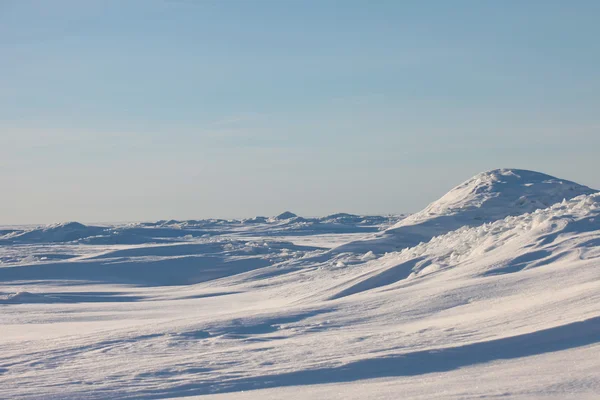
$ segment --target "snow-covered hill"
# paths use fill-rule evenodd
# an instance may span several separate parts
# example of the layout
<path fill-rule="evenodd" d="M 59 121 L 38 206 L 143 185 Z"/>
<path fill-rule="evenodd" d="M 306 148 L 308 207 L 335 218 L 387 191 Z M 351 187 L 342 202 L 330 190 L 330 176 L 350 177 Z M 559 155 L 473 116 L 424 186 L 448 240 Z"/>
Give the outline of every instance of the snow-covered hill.
<path fill-rule="evenodd" d="M 438 229 L 446 230 L 455 226 L 461 227 L 465 225 L 472 226 L 487 222 L 495 221 L 510 215 L 519 215 L 548 207 L 564 199 L 568 200 L 582 194 L 590 194 L 598 191 L 576 183 L 533 171 L 513 169 L 498 169 L 479 174 L 456 187 L 438 200 L 432 203 L 420 212 L 413 214 L 386 231 L 392 233 L 401 231 L 401 227 L 420 225 L 427 225 L 432 227 L 444 227 Z M 451 220 L 452 226 L 448 224 Z"/>
<path fill-rule="evenodd" d="M 456 187 L 421 211 L 403 219 L 383 233 L 365 242 L 357 242 L 342 246 L 337 252 L 371 250 L 381 253 L 388 251 L 395 251 L 414 246 L 431 238 L 465 226 L 476 226 L 489 222 L 534 211 L 583 194 L 590 194 L 598 191 L 576 183 L 533 171 L 514 169 L 498 169 L 479 174 Z"/>
<path fill-rule="evenodd" d="M 301 220 L 297 217 L 231 221 L 163 221 L 153 224 L 94 228 L 74 224 L 26 230 L 7 229 L 0 248 L 0 398 L 39 399 L 157 399 L 161 398 L 268 399 L 290 398 L 365 399 L 563 398 L 600 399 L 600 194 L 589 188 L 530 171 L 497 170 L 477 175 L 418 213 L 392 225 L 388 217 L 361 217 L 345 214 Z M 105 236 L 114 233 L 147 240 L 135 245 L 92 242 L 87 235 Z"/>

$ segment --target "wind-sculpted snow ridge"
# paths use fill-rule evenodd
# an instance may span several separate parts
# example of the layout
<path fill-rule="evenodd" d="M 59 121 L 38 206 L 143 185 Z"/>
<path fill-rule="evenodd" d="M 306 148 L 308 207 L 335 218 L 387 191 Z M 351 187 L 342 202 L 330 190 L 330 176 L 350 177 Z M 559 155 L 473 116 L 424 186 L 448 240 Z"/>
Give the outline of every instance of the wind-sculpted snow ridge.
<path fill-rule="evenodd" d="M 213 236 L 231 235 L 246 236 L 259 234 L 269 236 L 292 236 L 296 235 L 307 236 L 318 234 L 359 233 L 377 232 L 385 229 L 402 218 L 391 216 L 352 216 L 348 213 L 320 218 L 304 218 L 296 216 L 286 219 L 258 217 L 244 220 L 224 220 L 216 219 L 180 221 L 176 220 L 160 221 L 153 223 L 134 223 L 123 225 L 92 226 L 74 222 L 56 224 L 38 227 L 7 229 L 0 231 L 0 245 L 26 244 L 75 243 L 85 245 L 135 245 L 182 242 L 200 240 Z"/>
<path fill-rule="evenodd" d="M 421 211 L 405 218 L 375 238 L 342 246 L 337 252 L 374 250 L 379 253 L 399 250 L 417 245 L 421 242 L 429 241 L 432 237 L 467 226 L 477 226 L 489 222 L 534 211 L 583 194 L 591 194 L 597 191 L 586 186 L 533 171 L 514 169 L 498 169 L 479 174 L 456 187 Z"/>
<path fill-rule="evenodd" d="M 337 224 L 358 225 L 383 225 L 391 223 L 402 219 L 405 215 L 391 216 L 388 217 L 384 216 L 362 215 L 349 214 L 347 213 L 338 213 L 319 218 L 317 219 L 321 223 Z"/>
<path fill-rule="evenodd" d="M 131 224 L 122 230 L 143 229 L 146 234 L 158 237 L 151 229 L 172 229 L 175 236 L 185 236 L 183 232 L 192 233 L 196 231 L 206 235 L 238 234 L 243 235 L 249 233 L 254 234 L 258 232 L 265 235 L 274 236 L 283 236 L 346 233 L 362 233 L 383 231 L 401 220 L 405 216 L 383 216 L 357 215 L 342 213 L 321 217 L 302 217 L 290 212 L 286 212 L 274 217 L 266 217 L 258 216 L 253 218 L 226 220 L 213 219 L 201 220 L 189 220 L 181 221 L 177 220 L 159 221 L 155 223 L 143 223 Z"/>
<path fill-rule="evenodd" d="M 88 237 L 98 236 L 106 233 L 108 228 L 96 226 L 87 226 L 77 222 L 69 222 L 54 224 L 23 231 L 16 231 L 4 236 L 0 238 L 1 241 L 28 243 L 35 242 L 48 242 L 52 243 L 61 242 L 69 242 Z"/>
<path fill-rule="evenodd" d="M 276 226 L 282 227 L 287 226 L 303 226 L 308 227 L 320 224 L 355 225 L 370 226 L 383 225 L 387 228 L 405 217 L 404 215 L 395 216 L 359 215 L 344 213 L 338 213 L 329 215 L 322 217 L 305 217 L 299 216 L 291 212 L 287 211 L 283 213 L 272 217 L 257 216 L 250 218 L 225 220 L 221 219 L 187 220 L 163 220 L 155 222 L 147 222 L 131 224 L 130 227 L 157 227 L 178 229 L 195 228 L 202 228 L 207 229 L 216 228 L 220 229 L 230 227 L 234 228 L 246 225 L 266 225 L 270 229 Z"/>
<path fill-rule="evenodd" d="M 486 253 L 500 248 L 510 241 L 518 240 L 525 241 L 530 245 L 529 257 L 522 257 L 510 267 L 496 265 L 485 274 L 514 272 L 547 264 L 558 256 L 566 256 L 546 249 L 555 245 L 560 239 L 566 240 L 571 236 L 581 236 L 590 233 L 595 236 L 600 235 L 600 194 L 595 194 L 578 196 L 568 201 L 564 200 L 545 209 L 538 209 L 531 213 L 515 216 L 510 216 L 498 221 L 487 223 L 477 227 L 464 227 L 446 234 L 434 237 L 428 242 L 412 248 L 405 249 L 400 253 L 403 257 L 414 258 L 434 255 L 431 265 L 435 264 L 435 268 L 415 268 L 413 272 L 417 277 L 447 267 L 461 265 L 469 260 L 481 257 Z M 591 245 L 600 245 L 599 240 L 585 242 L 582 251 L 587 251 Z"/>
<path fill-rule="evenodd" d="M 16 244 L 73 243 L 96 245 L 127 244 L 164 243 L 182 238 L 187 235 L 196 236 L 201 236 L 206 232 L 200 232 L 196 230 L 187 231 L 180 228 L 176 229 L 168 229 L 136 227 L 102 226 L 90 226 L 75 222 L 68 222 L 15 231 L 0 237 L 0 244 Z"/>
<path fill-rule="evenodd" d="M 460 268 L 462 272 L 485 276 L 505 274 L 527 270 L 551 264 L 555 261 L 572 257 L 581 259 L 587 257 L 593 258 L 600 257 L 600 192 L 589 195 L 582 195 L 570 200 L 557 203 L 548 208 L 517 216 L 511 216 L 475 227 L 463 227 L 445 234 L 433 237 L 430 241 L 400 251 L 387 254 L 377 260 L 378 267 L 373 268 L 357 282 L 353 282 L 351 286 L 333 295 L 332 299 L 387 286 L 399 282 L 407 282 L 452 268 Z M 474 263 L 480 268 L 474 272 L 467 268 Z M 493 260 L 486 263 L 482 260 Z"/>
<path fill-rule="evenodd" d="M 500 219 L 510 215 L 518 215 L 547 207 L 558 202 L 584 194 L 591 194 L 597 191 L 570 181 L 560 179 L 544 174 L 532 171 L 513 169 L 498 169 L 479 174 L 458 186 L 420 212 L 412 215 L 387 231 L 393 233 L 405 226 L 413 226 L 425 222 L 432 223 L 435 218 L 452 216 L 456 218 L 455 224 L 466 225 L 475 225 Z"/>
<path fill-rule="evenodd" d="M 296 218 L 299 216 L 289 211 L 286 211 L 276 216 L 271 218 L 270 221 L 273 222 L 277 221 L 288 220 Z"/>

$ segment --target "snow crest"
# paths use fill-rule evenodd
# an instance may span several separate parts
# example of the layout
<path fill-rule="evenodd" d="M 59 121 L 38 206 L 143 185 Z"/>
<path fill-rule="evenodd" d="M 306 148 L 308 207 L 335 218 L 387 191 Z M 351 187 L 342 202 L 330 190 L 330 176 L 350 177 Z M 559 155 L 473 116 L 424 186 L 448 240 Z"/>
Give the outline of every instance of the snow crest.
<path fill-rule="evenodd" d="M 533 171 L 514 169 L 497 169 L 479 174 L 456 187 L 421 211 L 401 220 L 380 235 L 369 240 L 359 241 L 341 246 L 337 251 L 367 251 L 372 250 L 380 253 L 394 251 L 415 246 L 432 238 L 460 228 L 476 226 L 514 216 L 520 215 L 548 207 L 565 199 L 569 200 L 577 196 L 596 193 L 597 191 L 586 186 Z"/>

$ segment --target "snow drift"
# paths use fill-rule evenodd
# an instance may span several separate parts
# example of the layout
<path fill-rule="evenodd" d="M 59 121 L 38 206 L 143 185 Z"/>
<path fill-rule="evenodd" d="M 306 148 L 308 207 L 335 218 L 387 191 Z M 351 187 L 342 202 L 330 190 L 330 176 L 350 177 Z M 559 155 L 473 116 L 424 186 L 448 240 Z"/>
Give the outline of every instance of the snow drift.
<path fill-rule="evenodd" d="M 353 251 L 367 251 L 371 250 L 381 253 L 388 251 L 395 251 L 414 246 L 422 242 L 427 242 L 433 237 L 464 227 L 477 226 L 502 219 L 508 216 L 515 216 L 545 208 L 564 199 L 568 200 L 580 195 L 596 193 L 594 189 L 576 183 L 537 172 L 517 169 L 497 169 L 479 174 L 459 185 L 421 211 L 407 217 L 388 229 L 382 234 L 371 240 L 354 242 L 340 247 L 336 252 Z"/>
<path fill-rule="evenodd" d="M 464 226 L 456 230 L 434 237 L 429 241 L 380 257 L 359 280 L 331 297 L 333 299 L 390 285 L 403 281 L 409 281 L 438 273 L 451 268 L 460 268 L 459 272 L 485 276 L 506 274 L 529 270 L 549 265 L 560 260 L 581 260 L 600 257 L 600 192 L 589 195 L 582 195 L 533 212 L 506 218 L 474 227 Z M 469 268 L 473 265 L 478 265 L 477 271 Z"/>

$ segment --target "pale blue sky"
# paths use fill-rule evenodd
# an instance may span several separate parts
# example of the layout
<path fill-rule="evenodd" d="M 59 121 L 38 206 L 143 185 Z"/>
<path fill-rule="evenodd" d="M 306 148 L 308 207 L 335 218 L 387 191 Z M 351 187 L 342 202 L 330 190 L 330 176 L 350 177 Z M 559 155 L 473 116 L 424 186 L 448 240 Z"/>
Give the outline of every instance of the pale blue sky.
<path fill-rule="evenodd" d="M 304 216 L 336 212 L 395 213 L 416 211 L 479 171 L 501 167 L 533 169 L 600 188 L 600 1 L 521 0 L 491 1 L 338 1 L 64 0 L 0 0 L 0 224 L 41 223 L 75 220 L 84 222 L 271 215 L 289 209 Z"/>

